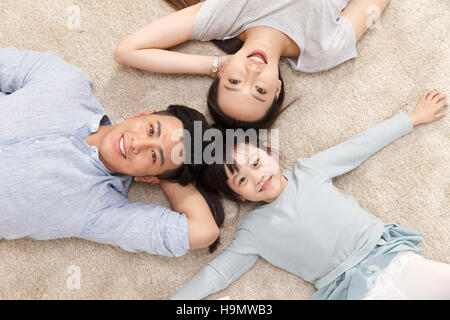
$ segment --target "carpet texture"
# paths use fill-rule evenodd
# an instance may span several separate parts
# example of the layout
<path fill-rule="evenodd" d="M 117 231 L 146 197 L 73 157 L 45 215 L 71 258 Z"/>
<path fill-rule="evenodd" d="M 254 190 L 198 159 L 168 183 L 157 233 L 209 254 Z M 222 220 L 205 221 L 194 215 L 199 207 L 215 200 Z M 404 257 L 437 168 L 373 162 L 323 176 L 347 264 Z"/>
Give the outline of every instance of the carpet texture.
<path fill-rule="evenodd" d="M 335 145 L 401 111 L 412 111 L 424 91 L 435 88 L 450 94 L 450 74 L 449 40 L 450 2 L 446 0 L 420 0 L 410 1 L 392 0 L 382 17 L 380 28 L 369 31 L 357 45 L 359 57 L 326 72 L 307 74 L 293 71 L 284 63 L 279 64 L 286 83 L 287 102 L 300 98 L 279 118 L 274 127 L 280 130 L 280 165 L 286 169 L 291 168 L 296 158 L 308 156 Z M 0 4 L 0 47 L 11 46 L 39 51 L 56 50 L 63 58 L 87 72 L 94 79 L 94 93 L 114 123 L 118 123 L 130 115 L 149 109 L 162 109 L 171 104 L 186 104 L 207 114 L 205 98 L 211 80 L 207 77 L 195 76 L 154 74 L 117 65 L 113 59 L 114 48 L 123 38 L 148 22 L 174 11 L 162 0 L 115 1 L 111 0 L 2 0 Z M 38 242 L 31 239 L 0 240 L 0 299 L 166 299 L 191 278 L 209 261 L 229 244 L 236 229 L 237 219 L 251 210 L 251 205 L 238 206 L 226 202 L 227 218 L 221 235 L 222 239 L 218 252 L 211 255 L 205 250 L 197 250 L 179 258 L 169 258 L 142 253 L 132 254 L 119 248 L 74 238 Z M 419 127 L 410 134 L 398 140 L 372 157 L 355 170 L 334 180 L 340 190 L 357 198 L 361 206 L 385 222 L 394 222 L 403 227 L 419 230 L 423 233 L 422 254 L 427 258 L 449 263 L 450 167 L 450 138 L 449 116 L 438 122 Z M 228 296 L 232 299 L 308 299 L 315 287 L 261 259 L 250 271 L 226 289 L 208 298 L 215 299 Z M 134 182 L 128 194 L 130 200 L 169 205 L 159 186 Z M 190 42 L 175 49 L 180 51 L 207 54 L 219 52 L 211 43 Z"/>

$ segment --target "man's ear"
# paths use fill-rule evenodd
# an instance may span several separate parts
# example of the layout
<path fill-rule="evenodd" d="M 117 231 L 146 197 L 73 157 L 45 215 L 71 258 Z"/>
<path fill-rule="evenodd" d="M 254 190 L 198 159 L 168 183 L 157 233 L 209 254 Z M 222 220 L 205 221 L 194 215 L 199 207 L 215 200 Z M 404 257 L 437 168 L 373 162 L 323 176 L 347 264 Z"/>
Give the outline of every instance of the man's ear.
<path fill-rule="evenodd" d="M 148 110 L 150 111 L 140 112 L 140 113 L 129 116 L 127 119 L 137 118 L 138 117 L 152 114 L 156 112 L 156 110 Z"/>
<path fill-rule="evenodd" d="M 160 183 L 160 179 L 156 177 L 152 176 L 145 176 L 143 177 L 135 177 L 134 180 L 138 182 L 155 183 Z"/>

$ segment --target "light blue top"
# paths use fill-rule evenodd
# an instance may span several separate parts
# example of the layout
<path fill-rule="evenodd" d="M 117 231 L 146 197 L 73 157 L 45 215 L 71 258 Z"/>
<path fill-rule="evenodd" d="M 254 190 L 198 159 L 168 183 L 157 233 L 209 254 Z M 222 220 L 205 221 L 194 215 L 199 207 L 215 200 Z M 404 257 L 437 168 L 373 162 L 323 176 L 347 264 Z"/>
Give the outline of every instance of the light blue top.
<path fill-rule="evenodd" d="M 107 169 L 99 159 L 97 148 L 87 144 L 83 139 L 97 130 L 100 124 L 111 124 L 102 107 L 91 92 L 92 81 L 86 73 L 66 62 L 53 52 L 39 53 L 28 51 L 20 51 L 15 48 L 0 48 L 0 57 L 0 238 L 14 239 L 28 237 L 41 240 L 68 237 L 76 237 L 117 246 L 132 252 L 144 251 L 167 256 L 181 256 L 189 250 L 187 217 L 161 205 L 149 204 L 128 201 L 126 195 L 132 180 L 130 176 L 115 174 Z"/>
<path fill-rule="evenodd" d="M 232 242 L 221 254 L 214 259 L 177 293 L 171 299 L 200 299 L 223 289 L 250 269 L 260 257 L 277 266 L 296 275 L 313 284 L 319 289 L 329 284 L 346 271 L 359 263 L 377 246 L 384 231 L 384 225 L 382 221 L 362 209 L 354 198 L 343 194 L 333 185 L 332 178 L 346 173 L 357 167 L 370 156 L 376 152 L 413 129 L 412 122 L 404 112 L 393 118 L 385 121 L 355 136 L 349 140 L 306 159 L 297 159 L 293 170 L 283 173 L 289 182 L 282 194 L 272 203 L 260 206 L 239 221 L 238 229 Z"/>

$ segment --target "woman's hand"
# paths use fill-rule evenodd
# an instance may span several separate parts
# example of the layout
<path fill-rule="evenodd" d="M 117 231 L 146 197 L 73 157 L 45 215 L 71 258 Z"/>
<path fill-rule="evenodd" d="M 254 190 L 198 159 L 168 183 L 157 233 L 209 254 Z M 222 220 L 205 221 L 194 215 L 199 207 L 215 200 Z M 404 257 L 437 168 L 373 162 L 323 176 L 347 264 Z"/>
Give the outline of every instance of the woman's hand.
<path fill-rule="evenodd" d="M 223 69 L 227 64 L 233 55 L 224 55 L 219 57 L 219 73 L 220 75 L 223 71 Z"/>
<path fill-rule="evenodd" d="M 443 94 L 436 90 L 431 91 L 427 91 L 422 97 L 416 107 L 414 111 L 409 114 L 409 116 L 414 126 L 418 126 L 419 125 L 436 121 L 443 118 L 446 115 L 444 111 L 439 112 L 443 107 L 448 107 L 448 103 L 446 101 L 447 95 Z"/>

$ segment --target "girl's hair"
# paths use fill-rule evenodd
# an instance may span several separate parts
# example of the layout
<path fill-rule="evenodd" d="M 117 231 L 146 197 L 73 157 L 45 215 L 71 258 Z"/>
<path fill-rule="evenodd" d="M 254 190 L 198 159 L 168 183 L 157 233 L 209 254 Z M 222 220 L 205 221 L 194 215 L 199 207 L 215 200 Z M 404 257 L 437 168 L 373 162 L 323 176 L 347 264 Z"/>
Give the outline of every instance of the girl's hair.
<path fill-rule="evenodd" d="M 215 151 L 219 151 L 220 153 L 216 158 L 216 154 L 213 155 L 215 162 L 206 166 L 202 171 L 199 181 L 207 190 L 211 190 L 234 202 L 239 200 L 239 195 L 230 188 L 227 182 L 228 178 L 226 172 L 226 167 L 232 175 L 235 171 L 239 171 L 239 166 L 235 161 L 235 151 L 240 143 L 249 144 L 266 151 L 271 154 L 272 150 L 261 138 L 256 130 L 251 130 L 255 133 L 255 137 L 251 137 L 242 130 L 235 130 L 231 131 L 230 135 L 226 133 L 228 130 L 221 128 L 214 124 L 211 128 L 218 129 L 221 133 L 222 139 L 211 143 L 216 143 L 216 147 Z M 231 159 L 232 163 L 226 162 Z"/>
<path fill-rule="evenodd" d="M 221 197 L 225 198 L 234 202 L 239 202 L 239 195 L 230 188 L 227 182 L 228 178 L 226 172 L 226 168 L 232 173 L 239 169 L 237 163 L 226 163 L 227 159 L 234 159 L 234 153 L 239 143 L 250 143 L 260 148 L 265 148 L 271 153 L 271 149 L 258 137 L 255 139 L 251 139 L 244 134 L 243 136 L 235 133 L 233 140 L 230 144 L 226 137 L 226 131 L 217 126 L 212 126 L 221 131 L 222 139 L 211 143 L 216 143 L 216 147 L 214 150 L 220 153 L 219 157 L 215 157 L 216 154 L 211 155 L 217 160 L 213 163 L 206 166 L 202 171 L 197 180 L 197 185 L 205 199 L 209 203 L 211 210 L 217 214 L 216 221 L 221 226 L 224 220 L 224 212 L 223 205 L 221 201 Z M 219 243 L 218 240 L 210 247 L 210 252 L 213 252 Z"/>

